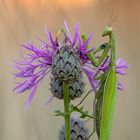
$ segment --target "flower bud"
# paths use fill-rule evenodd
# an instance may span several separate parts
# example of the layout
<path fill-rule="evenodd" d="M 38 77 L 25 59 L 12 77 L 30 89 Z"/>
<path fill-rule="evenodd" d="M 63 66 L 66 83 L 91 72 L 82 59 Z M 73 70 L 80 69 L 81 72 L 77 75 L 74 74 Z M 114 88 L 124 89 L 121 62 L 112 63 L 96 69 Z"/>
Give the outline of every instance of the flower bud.
<path fill-rule="evenodd" d="M 73 116 L 72 118 L 71 116 L 70 125 L 71 125 L 70 134 L 71 140 L 87 140 L 88 138 L 88 130 L 85 125 L 85 122 L 77 116 Z M 63 126 L 59 133 L 59 140 L 65 140 L 65 127 Z"/>

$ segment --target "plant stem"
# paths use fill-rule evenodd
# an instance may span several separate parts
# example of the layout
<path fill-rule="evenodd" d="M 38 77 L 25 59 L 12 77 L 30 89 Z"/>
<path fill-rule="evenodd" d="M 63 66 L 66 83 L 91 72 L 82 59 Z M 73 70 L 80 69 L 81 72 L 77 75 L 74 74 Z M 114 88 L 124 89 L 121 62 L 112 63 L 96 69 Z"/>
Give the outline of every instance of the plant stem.
<path fill-rule="evenodd" d="M 82 103 L 86 98 L 93 90 L 94 89 L 91 89 L 80 102 L 81 103 L 79 103 L 75 106 L 77 107 L 82 104 Z"/>
<path fill-rule="evenodd" d="M 92 133 L 88 136 L 87 140 L 89 140 L 90 137 L 95 133 L 95 129 L 93 129 Z"/>
<path fill-rule="evenodd" d="M 70 105 L 69 90 L 69 83 L 67 82 L 63 82 L 63 89 L 64 101 L 64 105 L 65 119 L 65 128 L 66 126 L 65 133 L 65 140 L 70 140 Z"/>

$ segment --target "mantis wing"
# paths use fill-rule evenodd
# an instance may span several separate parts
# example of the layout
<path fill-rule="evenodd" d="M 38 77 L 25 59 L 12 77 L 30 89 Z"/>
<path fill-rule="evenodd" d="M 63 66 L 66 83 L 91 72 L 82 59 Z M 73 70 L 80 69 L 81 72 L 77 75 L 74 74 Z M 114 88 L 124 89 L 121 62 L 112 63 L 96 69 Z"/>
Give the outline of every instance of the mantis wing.
<path fill-rule="evenodd" d="M 114 67 L 111 67 L 109 70 L 109 71 L 106 81 L 104 89 L 104 94 L 103 98 L 102 111 L 101 123 L 100 130 L 100 140 L 109 140 L 110 138 L 111 131 L 113 119 L 114 110 L 116 98 L 116 71 Z"/>

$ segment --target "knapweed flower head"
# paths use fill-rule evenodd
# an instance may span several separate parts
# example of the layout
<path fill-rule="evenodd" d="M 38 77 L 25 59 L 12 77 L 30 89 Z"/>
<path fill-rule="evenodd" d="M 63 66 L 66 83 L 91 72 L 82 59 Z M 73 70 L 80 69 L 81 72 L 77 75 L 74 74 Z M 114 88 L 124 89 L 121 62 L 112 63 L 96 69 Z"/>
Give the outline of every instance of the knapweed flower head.
<path fill-rule="evenodd" d="M 61 85 L 63 80 L 75 80 L 75 83 L 71 84 L 71 98 L 78 97 L 80 93 L 81 95 L 83 91 L 83 81 L 78 77 L 82 77 L 81 71 L 83 70 L 88 76 L 90 76 L 86 73 L 86 69 L 89 67 L 84 67 L 89 60 L 87 56 L 87 52 L 88 54 L 93 48 L 89 50 L 86 49 L 86 45 L 87 47 L 92 37 L 93 33 L 90 34 L 86 41 L 83 41 L 80 34 L 78 30 L 79 28 L 79 24 L 76 25 L 74 32 L 74 38 L 72 38 L 72 36 L 69 31 L 69 30 L 67 25 L 65 21 L 65 27 L 66 31 L 64 30 L 63 29 L 64 37 L 64 38 L 62 42 L 59 41 L 57 35 L 54 39 L 50 31 L 46 31 L 46 33 L 48 37 L 48 41 L 46 42 L 40 39 L 41 43 L 41 47 L 36 46 L 32 43 L 23 44 L 21 45 L 27 52 L 22 54 L 22 60 L 17 62 L 15 62 L 16 66 L 16 68 L 20 71 L 14 74 L 16 78 L 20 78 L 22 82 L 16 82 L 17 85 L 14 90 L 17 93 L 22 93 L 26 91 L 29 91 L 29 96 L 26 102 L 26 108 L 28 108 L 41 82 L 47 75 L 51 70 L 54 79 L 52 80 L 51 85 L 52 90 L 53 94 L 54 95 L 59 98 L 63 98 L 63 95 L 58 95 L 62 90 L 59 86 Z M 56 83 L 57 80 L 57 87 L 55 84 L 55 88 L 58 87 L 56 90 L 53 89 L 54 85 L 53 81 Z M 77 94 L 78 95 L 73 95 L 76 90 Z"/>
<path fill-rule="evenodd" d="M 70 127 L 71 125 L 70 130 L 70 134 L 71 140 L 88 140 L 88 129 L 87 129 L 84 121 L 76 115 L 74 116 L 72 116 L 70 122 Z M 65 140 L 65 126 L 63 126 L 59 133 L 59 140 Z"/>
<path fill-rule="evenodd" d="M 48 41 L 44 41 L 40 39 L 41 47 L 37 46 L 32 43 L 22 44 L 21 45 L 25 50 L 22 55 L 22 60 L 15 62 L 15 66 L 18 70 L 18 72 L 14 74 L 16 78 L 19 78 L 21 82 L 16 82 L 17 86 L 13 89 L 18 93 L 22 93 L 29 90 L 29 96 L 26 102 L 26 109 L 30 106 L 32 100 L 38 88 L 42 81 L 47 75 L 50 71 L 52 74 L 51 83 L 50 83 L 52 94 L 59 99 L 63 99 L 63 93 L 62 82 L 67 81 L 71 82 L 70 85 L 70 98 L 73 99 L 81 96 L 84 91 L 84 84 L 82 76 L 82 70 L 86 74 L 93 89 L 96 94 L 99 82 L 93 79 L 94 77 L 99 70 L 105 71 L 108 66 L 108 60 L 105 64 L 98 68 L 95 68 L 90 61 L 87 55 L 90 52 L 95 49 L 92 47 L 87 50 L 87 47 L 90 43 L 93 33 L 91 33 L 85 41 L 79 33 L 79 24 L 76 25 L 74 29 L 74 37 L 72 37 L 67 25 L 66 21 L 64 21 L 65 27 L 61 32 L 65 35 L 62 41 L 59 41 L 59 36 L 53 37 L 51 31 L 45 30 L 48 37 Z M 125 60 L 122 59 L 117 61 L 116 66 L 116 73 L 123 75 L 125 74 L 124 70 L 128 68 L 127 63 Z M 119 82 L 118 87 L 120 89 L 122 89 L 122 86 Z"/>

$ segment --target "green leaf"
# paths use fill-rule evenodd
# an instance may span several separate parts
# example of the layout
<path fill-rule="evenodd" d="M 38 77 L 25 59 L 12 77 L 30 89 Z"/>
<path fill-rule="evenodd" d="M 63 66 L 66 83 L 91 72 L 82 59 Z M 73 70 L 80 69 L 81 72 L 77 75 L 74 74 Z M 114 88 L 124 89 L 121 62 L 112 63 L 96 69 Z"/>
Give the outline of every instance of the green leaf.
<path fill-rule="evenodd" d="M 56 110 L 55 112 L 55 116 L 60 116 L 64 117 L 65 115 L 65 113 L 60 111 L 61 110 Z"/>
<path fill-rule="evenodd" d="M 80 108 L 77 106 L 70 105 L 71 111 L 70 109 L 70 113 L 75 112 L 77 112 L 81 114 L 80 118 L 86 118 L 87 117 L 95 119 L 95 117 L 91 115 L 88 114 L 88 111 L 84 111 L 83 108 L 84 110 L 84 106 L 80 107 Z"/>
<path fill-rule="evenodd" d="M 110 68 L 107 78 L 104 89 L 103 103 L 102 110 L 102 116 L 101 120 L 100 133 L 100 140 L 109 140 L 110 138 L 111 131 L 113 119 L 114 114 L 114 110 L 116 99 L 116 70 L 113 66 L 112 68 Z"/>

